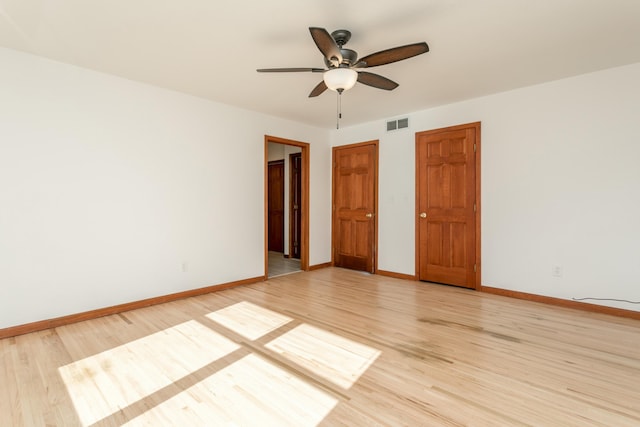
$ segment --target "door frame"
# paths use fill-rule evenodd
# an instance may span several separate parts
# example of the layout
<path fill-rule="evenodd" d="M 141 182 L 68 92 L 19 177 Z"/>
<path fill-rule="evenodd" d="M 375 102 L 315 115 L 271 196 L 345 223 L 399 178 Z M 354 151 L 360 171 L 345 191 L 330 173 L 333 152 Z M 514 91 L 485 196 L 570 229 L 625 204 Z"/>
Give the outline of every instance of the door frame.
<path fill-rule="evenodd" d="M 419 280 L 420 245 L 419 238 L 419 199 L 420 195 L 419 172 L 419 159 L 417 153 L 418 135 L 431 134 L 435 134 L 443 132 L 454 131 L 471 128 L 475 129 L 476 140 L 475 161 L 475 195 L 476 201 L 475 224 L 475 262 L 476 266 L 475 277 L 475 285 L 474 289 L 478 291 L 482 289 L 481 280 L 481 270 L 482 266 L 481 261 L 481 122 L 470 123 L 417 132 L 415 134 L 415 150 L 414 154 L 415 160 L 415 212 L 414 216 L 415 220 L 415 279 Z"/>
<path fill-rule="evenodd" d="M 375 149 L 374 180 L 374 213 L 373 220 L 374 226 L 373 235 L 373 274 L 378 274 L 378 184 L 379 178 L 378 174 L 379 162 L 379 140 L 372 140 L 363 142 L 336 146 L 332 147 L 332 166 L 331 205 L 331 225 L 332 229 L 331 238 L 331 266 L 335 265 L 336 232 L 335 221 L 335 177 L 336 155 L 336 151 L 342 149 L 354 148 L 369 145 L 373 145 Z"/>
<path fill-rule="evenodd" d="M 302 271 L 309 271 L 309 265 L 309 183 L 310 145 L 311 144 L 268 135 L 264 135 L 264 217 L 263 221 L 264 229 L 264 274 L 265 280 L 268 279 L 268 184 L 268 146 L 270 142 L 297 147 L 301 148 L 301 161 L 302 165 L 301 182 L 301 206 L 302 210 L 301 217 L 300 266 Z"/>

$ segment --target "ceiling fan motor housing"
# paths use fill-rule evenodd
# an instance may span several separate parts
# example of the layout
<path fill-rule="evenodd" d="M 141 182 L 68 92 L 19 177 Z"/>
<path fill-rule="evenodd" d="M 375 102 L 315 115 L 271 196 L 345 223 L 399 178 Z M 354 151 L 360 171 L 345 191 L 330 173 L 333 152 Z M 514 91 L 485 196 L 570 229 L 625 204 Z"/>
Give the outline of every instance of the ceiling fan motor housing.
<path fill-rule="evenodd" d="M 338 66 L 342 67 L 344 66 L 349 67 L 355 64 L 358 57 L 356 51 L 349 49 L 340 48 L 340 52 L 343 58 L 342 63 Z M 325 64 L 328 68 L 334 68 L 333 64 L 325 58 L 324 60 Z"/>

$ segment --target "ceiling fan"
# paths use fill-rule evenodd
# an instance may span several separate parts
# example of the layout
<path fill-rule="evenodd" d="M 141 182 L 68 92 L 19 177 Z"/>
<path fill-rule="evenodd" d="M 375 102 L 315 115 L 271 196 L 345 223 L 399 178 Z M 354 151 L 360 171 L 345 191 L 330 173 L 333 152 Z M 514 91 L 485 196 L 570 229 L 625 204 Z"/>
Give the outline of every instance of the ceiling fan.
<path fill-rule="evenodd" d="M 428 52 L 429 48 L 426 42 L 421 42 L 397 47 L 384 50 L 359 58 L 356 51 L 344 47 L 351 37 L 351 32 L 343 29 L 334 31 L 330 34 L 325 28 L 310 27 L 309 30 L 316 45 L 324 57 L 324 61 L 327 68 L 278 68 L 258 69 L 257 72 L 304 72 L 323 73 L 323 80 L 310 92 L 309 97 L 316 97 L 328 89 L 334 90 L 340 94 L 354 86 L 356 82 L 384 90 L 392 90 L 398 87 L 398 83 L 380 75 L 364 71 L 362 69 L 384 65 L 413 57 Z"/>

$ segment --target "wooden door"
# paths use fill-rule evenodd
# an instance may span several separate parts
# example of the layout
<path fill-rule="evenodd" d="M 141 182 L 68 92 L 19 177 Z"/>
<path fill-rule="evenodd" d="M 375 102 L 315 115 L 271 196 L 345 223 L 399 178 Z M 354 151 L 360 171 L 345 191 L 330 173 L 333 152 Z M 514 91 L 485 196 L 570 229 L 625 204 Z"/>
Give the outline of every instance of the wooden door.
<path fill-rule="evenodd" d="M 421 280 L 461 286 L 475 289 L 479 283 L 479 149 L 480 123 L 474 123 L 416 134 L 416 171 L 417 175 L 416 214 L 416 257 L 417 277 Z"/>
<path fill-rule="evenodd" d="M 335 266 L 375 273 L 375 262 L 377 194 L 377 170 L 378 148 L 377 141 L 333 148 L 333 159 L 334 163 L 333 174 L 333 260 Z"/>
<path fill-rule="evenodd" d="M 301 153 L 294 153 L 289 156 L 290 164 L 290 203 L 289 252 L 290 258 L 300 259 L 301 217 L 302 219 L 301 210 L 301 192 L 302 160 Z"/>
<path fill-rule="evenodd" d="M 268 167 L 268 251 L 284 252 L 284 160 L 270 161 Z"/>

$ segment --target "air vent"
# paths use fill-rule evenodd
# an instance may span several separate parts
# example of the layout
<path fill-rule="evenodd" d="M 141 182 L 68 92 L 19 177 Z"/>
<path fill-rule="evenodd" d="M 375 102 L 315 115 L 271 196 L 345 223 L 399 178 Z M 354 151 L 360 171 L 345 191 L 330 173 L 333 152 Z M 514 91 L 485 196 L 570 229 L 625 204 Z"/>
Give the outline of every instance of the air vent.
<path fill-rule="evenodd" d="M 401 118 L 403 119 L 394 120 L 386 122 L 387 126 L 387 131 L 392 131 L 405 128 L 408 128 L 408 118 Z"/>

